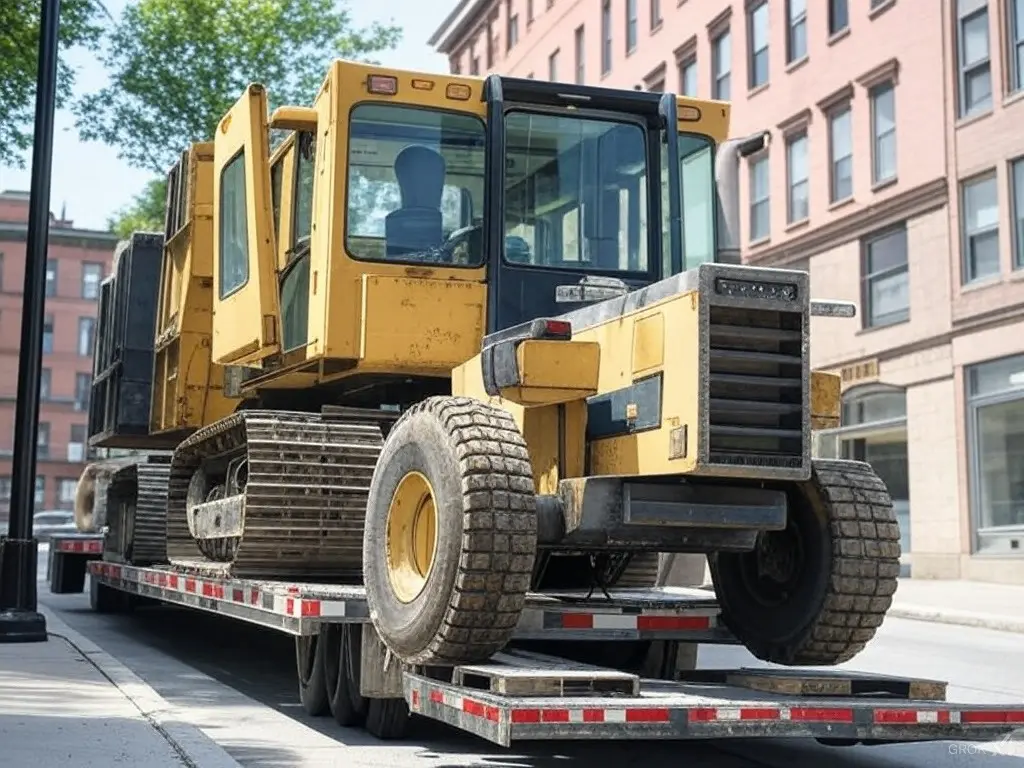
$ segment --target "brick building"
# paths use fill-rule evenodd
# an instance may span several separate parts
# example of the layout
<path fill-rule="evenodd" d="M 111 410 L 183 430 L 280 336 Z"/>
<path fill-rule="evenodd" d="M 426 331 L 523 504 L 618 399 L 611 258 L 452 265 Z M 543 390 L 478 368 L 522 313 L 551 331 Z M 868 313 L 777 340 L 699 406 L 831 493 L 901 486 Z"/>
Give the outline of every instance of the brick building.
<path fill-rule="evenodd" d="M 40 412 L 35 499 L 35 510 L 71 508 L 76 484 L 86 453 L 86 424 L 98 295 L 100 281 L 108 274 L 117 237 L 110 233 L 73 228 L 73 222 L 51 215 L 47 271 Z M 0 517 L 6 517 L 10 495 L 22 303 L 29 196 L 27 192 L 0 192 Z"/>
<path fill-rule="evenodd" d="M 843 373 L 844 427 L 817 440 L 820 454 L 868 459 L 888 482 L 901 517 L 907 564 L 916 576 L 1024 583 L 1024 129 L 1024 0 L 742 0 L 460 0 L 429 42 L 449 58 L 453 72 L 495 73 L 664 91 L 732 101 L 734 136 L 768 128 L 773 140 L 765 154 L 749 159 L 742 180 L 744 256 L 749 263 L 808 268 L 816 296 L 857 301 L 858 320 L 814 319 L 813 364 Z"/>

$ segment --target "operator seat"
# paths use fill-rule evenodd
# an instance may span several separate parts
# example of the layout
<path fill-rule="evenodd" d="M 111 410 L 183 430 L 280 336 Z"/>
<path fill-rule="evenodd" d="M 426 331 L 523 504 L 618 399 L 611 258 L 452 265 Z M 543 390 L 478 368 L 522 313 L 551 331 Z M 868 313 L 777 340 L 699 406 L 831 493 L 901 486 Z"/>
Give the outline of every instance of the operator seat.
<path fill-rule="evenodd" d="M 402 150 L 395 160 L 394 171 L 400 189 L 401 207 L 385 216 L 385 240 L 386 256 L 399 258 L 441 245 L 444 239 L 441 206 L 447 164 L 439 153 L 425 146 L 411 145 Z"/>

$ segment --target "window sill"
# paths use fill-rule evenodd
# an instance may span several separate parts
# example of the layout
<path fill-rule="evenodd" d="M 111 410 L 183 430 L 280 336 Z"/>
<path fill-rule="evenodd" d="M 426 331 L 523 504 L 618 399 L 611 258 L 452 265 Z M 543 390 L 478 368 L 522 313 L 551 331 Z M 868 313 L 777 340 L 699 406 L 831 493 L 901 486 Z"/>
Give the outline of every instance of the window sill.
<path fill-rule="evenodd" d="M 850 27 L 848 26 L 830 36 L 827 41 L 827 45 L 831 46 L 839 42 L 851 34 Z"/>
<path fill-rule="evenodd" d="M 652 36 L 656 34 L 662 30 L 664 26 L 663 20 L 659 20 L 657 24 L 651 27 L 649 34 Z"/>
<path fill-rule="evenodd" d="M 841 209 L 853 204 L 856 201 L 855 196 L 851 195 L 835 202 L 830 203 L 827 210 L 833 212 Z"/>
<path fill-rule="evenodd" d="M 800 58 L 786 65 L 785 72 L 788 74 L 795 72 L 808 63 L 810 55 L 806 54 Z"/>
<path fill-rule="evenodd" d="M 870 10 L 868 19 L 872 20 L 876 19 L 894 6 L 897 0 L 888 0 L 888 1 Z"/>
<path fill-rule="evenodd" d="M 750 99 L 762 93 L 768 89 L 770 85 L 770 82 L 766 82 L 748 89 L 747 99 Z"/>
<path fill-rule="evenodd" d="M 632 47 L 634 48 L 627 48 L 625 55 L 627 59 L 633 55 L 636 51 L 636 46 Z"/>
<path fill-rule="evenodd" d="M 1002 274 L 998 273 L 973 280 L 967 283 L 961 283 L 959 292 L 961 296 L 989 288 L 1002 283 Z"/>
<path fill-rule="evenodd" d="M 759 249 L 771 243 L 771 239 L 770 235 L 766 235 L 755 240 L 749 241 L 748 247 L 752 249 Z"/>
<path fill-rule="evenodd" d="M 899 320 L 867 326 L 864 326 L 854 334 L 857 336 L 861 336 L 870 334 L 874 332 L 893 328 L 910 323 L 909 314 L 906 318 Z"/>
<path fill-rule="evenodd" d="M 788 234 L 800 230 L 809 226 L 810 224 L 810 220 L 809 216 L 804 218 L 790 223 L 789 222 L 783 231 Z"/>
<path fill-rule="evenodd" d="M 871 190 L 874 194 L 880 192 L 898 183 L 898 174 L 891 177 L 874 183 L 873 184 Z"/>
<path fill-rule="evenodd" d="M 988 110 L 975 114 L 960 118 L 954 122 L 954 129 L 957 130 L 967 127 L 983 120 L 989 117 L 993 114 L 993 109 L 989 108 Z"/>
<path fill-rule="evenodd" d="M 1003 109 L 1020 102 L 1024 102 L 1024 87 L 1019 89 L 1006 95 L 1002 102 Z"/>

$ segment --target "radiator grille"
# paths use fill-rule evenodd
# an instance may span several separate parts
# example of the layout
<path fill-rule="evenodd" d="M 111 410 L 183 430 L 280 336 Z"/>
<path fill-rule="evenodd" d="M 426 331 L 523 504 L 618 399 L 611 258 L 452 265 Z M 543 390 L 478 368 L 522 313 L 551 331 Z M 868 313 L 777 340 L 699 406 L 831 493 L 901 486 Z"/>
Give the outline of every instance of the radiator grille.
<path fill-rule="evenodd" d="M 803 413 L 802 316 L 800 312 L 712 306 L 710 310 L 708 361 L 709 370 L 708 459 L 713 464 L 789 467 L 800 467 L 803 459 Z"/>

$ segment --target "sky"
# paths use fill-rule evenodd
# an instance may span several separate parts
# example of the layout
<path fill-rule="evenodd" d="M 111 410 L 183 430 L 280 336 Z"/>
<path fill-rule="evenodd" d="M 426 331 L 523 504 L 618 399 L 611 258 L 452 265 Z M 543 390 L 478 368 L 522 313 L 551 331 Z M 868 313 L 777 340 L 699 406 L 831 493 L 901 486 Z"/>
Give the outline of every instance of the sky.
<path fill-rule="evenodd" d="M 84 142 L 78 139 L 72 114 L 66 110 L 58 110 L 55 121 L 50 209 L 58 216 L 66 205 L 66 217 L 74 221 L 76 227 L 88 229 L 105 229 L 108 218 L 131 202 L 153 176 L 150 171 L 134 168 L 118 158 L 116 148 L 97 142 Z M 448 72 L 447 58 L 435 53 L 426 41 L 455 5 L 455 0 L 352 0 L 346 4 L 355 25 L 362 28 L 376 21 L 401 25 L 404 31 L 402 40 L 394 51 L 380 54 L 378 58 L 386 66 L 430 72 Z M 97 91 L 106 84 L 107 79 L 101 64 L 90 54 L 77 50 L 66 53 L 65 61 L 76 70 L 75 92 L 79 94 Z M 31 156 L 29 152 L 23 170 L 0 166 L 0 190 L 30 190 Z M 105 0 L 105 5 L 116 19 L 131 0 Z"/>

